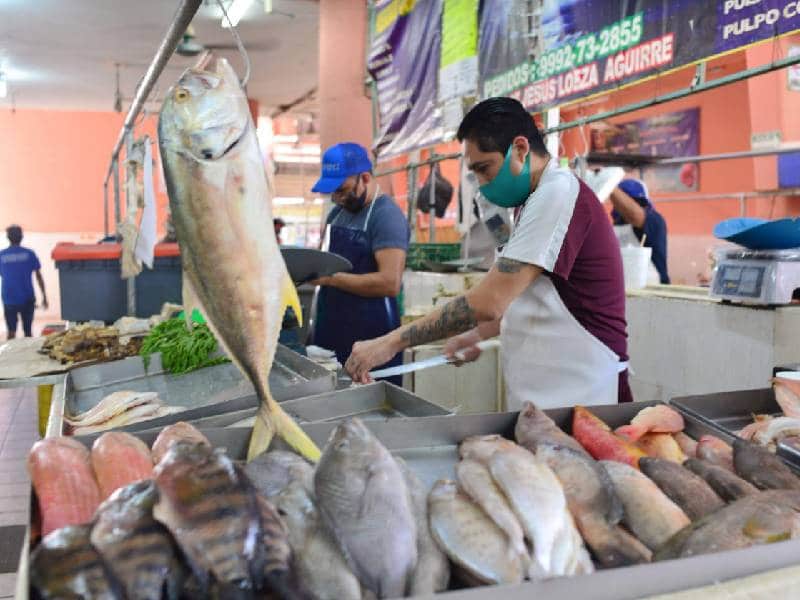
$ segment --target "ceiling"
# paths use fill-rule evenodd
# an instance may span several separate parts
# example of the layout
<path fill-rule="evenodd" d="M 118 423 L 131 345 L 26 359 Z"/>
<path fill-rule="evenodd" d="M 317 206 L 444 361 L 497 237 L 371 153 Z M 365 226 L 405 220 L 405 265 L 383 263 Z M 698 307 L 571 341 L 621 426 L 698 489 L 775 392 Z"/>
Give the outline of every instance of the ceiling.
<path fill-rule="evenodd" d="M 73 110 L 112 111 L 114 106 L 116 83 L 116 63 L 120 63 L 120 85 L 124 111 L 129 107 L 137 84 L 152 58 L 178 6 L 178 0 L 0 0 L 0 69 L 6 73 L 9 84 L 9 97 L 0 100 L 0 108 L 43 108 Z M 263 0 L 253 0 L 238 29 L 253 64 L 247 95 L 261 102 L 262 112 L 268 113 L 305 95 L 317 85 L 319 7 L 317 0 L 273 0 L 273 13 L 265 13 Z M 193 22 L 197 42 L 205 44 L 235 45 L 230 31 L 221 27 L 221 10 L 215 0 L 205 0 Z M 184 69 L 194 64 L 196 59 L 173 55 L 163 73 L 153 94 L 162 96 Z M 239 73 L 243 72 L 243 63 L 237 51 L 233 48 L 214 52 L 229 59 Z M 312 98 L 297 106 L 301 110 L 314 110 Z M 149 108 L 157 108 L 157 103 L 151 100 Z"/>

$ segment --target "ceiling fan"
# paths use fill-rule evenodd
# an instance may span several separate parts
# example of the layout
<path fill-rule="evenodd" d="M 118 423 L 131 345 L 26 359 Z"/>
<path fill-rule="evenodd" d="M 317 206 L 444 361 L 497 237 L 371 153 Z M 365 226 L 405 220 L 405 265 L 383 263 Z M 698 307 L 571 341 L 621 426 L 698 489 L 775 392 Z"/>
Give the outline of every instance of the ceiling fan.
<path fill-rule="evenodd" d="M 235 43 L 203 43 L 197 40 L 197 37 L 193 27 L 189 25 L 181 40 L 176 47 L 176 53 L 181 56 L 190 57 L 195 57 L 207 50 L 212 51 L 227 51 L 236 52 L 238 49 Z M 277 49 L 281 44 L 277 39 L 273 39 L 255 43 L 244 42 L 248 51 L 269 51 Z"/>

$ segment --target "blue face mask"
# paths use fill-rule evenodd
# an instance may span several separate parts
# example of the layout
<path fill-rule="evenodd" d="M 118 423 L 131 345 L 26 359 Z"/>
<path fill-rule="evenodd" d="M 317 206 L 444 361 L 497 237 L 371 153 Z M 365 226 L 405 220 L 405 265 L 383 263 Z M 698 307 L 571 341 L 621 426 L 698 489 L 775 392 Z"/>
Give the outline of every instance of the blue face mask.
<path fill-rule="evenodd" d="M 496 177 L 486 184 L 479 187 L 483 196 L 490 202 L 500 207 L 509 208 L 515 207 L 524 203 L 531 193 L 530 172 L 530 162 L 531 152 L 527 154 L 521 173 L 515 176 L 511 171 L 510 167 L 513 145 L 508 150 L 503 164 Z"/>

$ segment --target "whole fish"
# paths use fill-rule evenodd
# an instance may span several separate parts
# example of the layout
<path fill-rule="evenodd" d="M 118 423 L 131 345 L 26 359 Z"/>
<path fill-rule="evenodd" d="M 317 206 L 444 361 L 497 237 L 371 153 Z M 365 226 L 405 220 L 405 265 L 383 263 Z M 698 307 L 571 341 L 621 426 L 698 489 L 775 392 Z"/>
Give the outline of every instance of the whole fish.
<path fill-rule="evenodd" d="M 773 380 L 773 388 L 776 400 L 785 416 L 795 418 L 800 418 L 800 381 L 776 376 Z"/>
<path fill-rule="evenodd" d="M 645 434 L 638 439 L 637 444 L 648 456 L 670 460 L 679 464 L 683 463 L 687 457 L 675 439 L 669 433 L 651 433 Z"/>
<path fill-rule="evenodd" d="M 196 442 L 211 447 L 211 445 L 207 438 L 197 429 L 193 425 L 181 421 L 168 426 L 162 429 L 155 440 L 152 445 L 151 452 L 154 464 L 158 464 L 174 442 L 178 441 Z"/>
<path fill-rule="evenodd" d="M 344 553 L 349 565 L 364 586 L 380 598 L 404 596 L 417 563 L 417 534 L 409 492 L 401 469 L 389 452 L 358 418 L 353 418 L 342 423 L 335 429 L 327 443 L 314 475 L 314 484 L 317 506 L 324 522 Z"/>
<path fill-rule="evenodd" d="M 749 547 L 755 545 L 775 542 L 798 537 L 800 532 L 800 492 L 785 490 L 771 490 L 748 495 L 693 523 L 668 541 L 656 554 L 655 560 L 664 560 Z"/>
<path fill-rule="evenodd" d="M 93 468 L 100 490 L 102 499 L 108 498 L 114 491 L 131 483 L 152 478 L 153 462 L 149 448 L 139 439 L 129 433 L 121 432 L 108 432 L 97 438 L 92 447 L 91 458 Z"/>
<path fill-rule="evenodd" d="M 105 565 L 99 554 L 90 543 L 90 525 L 85 525 L 63 527 L 45 536 L 39 545 L 32 553 L 30 561 L 30 584 L 42 600 L 61 600 L 65 598 L 103 600 L 122 600 L 125 596 L 122 587 Z"/>
<path fill-rule="evenodd" d="M 572 437 L 559 428 L 550 417 L 531 402 L 526 402 L 519 414 L 515 428 L 515 438 L 518 444 L 535 453 L 537 445 L 541 443 L 568 447 L 580 452 L 586 453 L 585 449 Z"/>
<path fill-rule="evenodd" d="M 309 489 L 300 480 L 292 480 L 272 499 L 288 530 L 288 538 L 292 551 L 292 561 L 295 576 L 302 588 L 316 600 L 360 600 L 362 596 L 360 583 L 351 571 L 335 541 L 323 526 Z"/>
<path fill-rule="evenodd" d="M 708 461 L 734 472 L 733 461 L 733 450 L 731 446 L 719 438 L 710 434 L 706 434 L 699 438 L 696 450 L 696 458 Z"/>
<path fill-rule="evenodd" d="M 533 546 L 534 561 L 529 572 L 534 579 L 593 572 L 593 565 L 568 509 L 565 494 L 560 481 L 546 463 L 521 447 L 517 446 L 512 450 L 495 452 L 489 459 L 489 467 L 492 477 L 503 491 Z"/>
<path fill-rule="evenodd" d="M 508 539 L 489 516 L 459 491 L 455 482 L 441 479 L 434 486 L 428 497 L 431 533 L 439 546 L 456 566 L 467 574 L 469 578 L 483 584 L 509 584 L 520 583 L 524 576 L 523 566 L 518 554 L 510 551 Z"/>
<path fill-rule="evenodd" d="M 65 415 L 63 419 L 65 423 L 76 427 L 96 425 L 107 421 L 111 418 L 141 405 L 149 404 L 162 405 L 156 392 L 141 392 L 126 390 L 113 392 L 106 396 L 97 404 L 85 412 L 74 415 Z"/>
<path fill-rule="evenodd" d="M 727 502 L 732 502 L 744 496 L 758 492 L 757 488 L 740 477 L 724 468 L 709 462 L 698 459 L 691 458 L 683 463 L 684 466 L 704 479 L 719 496 Z"/>
<path fill-rule="evenodd" d="M 187 315 L 191 315 L 194 305 L 201 309 L 210 327 L 231 358 L 253 384 L 261 402 L 248 453 L 249 460 L 266 450 L 273 435 L 278 434 L 291 446 L 310 460 L 318 459 L 319 451 L 311 440 L 270 396 L 268 379 L 286 306 L 291 306 L 297 315 L 301 314 L 299 299 L 288 273 L 270 225 L 272 221 L 270 197 L 261 154 L 246 98 L 235 73 L 225 59 L 218 59 L 215 72 L 188 69 L 167 94 L 159 115 L 159 145 L 170 204 L 170 211 L 180 247 L 184 276 L 184 307 Z"/>
<path fill-rule="evenodd" d="M 268 499 L 278 494 L 291 483 L 298 481 L 313 495 L 313 466 L 294 452 L 274 450 L 259 455 L 245 466 L 245 472 L 259 491 Z"/>
<path fill-rule="evenodd" d="M 697 443 L 698 442 L 683 432 L 679 432 L 672 434 L 672 436 L 678 444 L 682 451 L 687 457 L 696 458 Z"/>
<path fill-rule="evenodd" d="M 739 476 L 761 489 L 789 489 L 800 490 L 800 480 L 781 459 L 767 450 L 749 442 L 738 439 L 733 444 L 733 456 L 735 471 Z"/>
<path fill-rule="evenodd" d="M 662 491 L 684 511 L 689 518 L 694 521 L 724 506 L 724 502 L 703 479 L 683 466 L 671 461 L 657 458 L 646 457 L 640 460 L 639 465 L 642 472 L 655 482 Z"/>
<path fill-rule="evenodd" d="M 160 498 L 153 511 L 154 517 L 168 528 L 178 543 L 202 589 L 221 595 L 234 594 L 250 595 L 267 584 L 278 585 L 289 573 L 290 550 L 285 529 L 273 509 L 256 492 L 249 480 L 222 451 L 215 451 L 204 444 L 179 441 L 171 445 L 166 455 L 155 468 L 154 475 Z"/>
<path fill-rule="evenodd" d="M 173 407 L 164 407 L 163 405 L 151 403 L 144 403 L 117 414 L 105 421 L 91 425 L 79 426 L 70 428 L 70 434 L 76 436 L 84 436 L 106 431 L 129 425 L 135 423 L 164 416 L 180 410 Z"/>
<path fill-rule="evenodd" d="M 681 432 L 684 428 L 684 421 L 682 415 L 672 408 L 664 404 L 657 404 L 643 409 L 632 419 L 629 425 L 622 426 L 616 429 L 615 433 L 632 441 L 636 441 L 647 433 L 674 433 Z"/>
<path fill-rule="evenodd" d="M 42 535 L 46 535 L 55 530 L 68 525 L 79 525 L 90 521 L 101 500 L 100 491 L 94 475 L 90 459 L 90 452 L 82 443 L 67 437 L 45 438 L 35 443 L 28 456 L 27 465 L 40 510 L 42 525 Z"/>
<path fill-rule="evenodd" d="M 459 446 L 459 454 L 462 459 L 471 459 L 487 465 L 490 458 L 495 452 L 508 450 L 512 451 L 519 446 L 513 442 L 497 434 L 471 436 L 464 439 Z"/>
<path fill-rule="evenodd" d="M 643 451 L 632 443 L 626 438 L 617 435 L 610 429 L 608 425 L 584 407 L 575 405 L 573 412 L 572 435 L 596 460 L 615 460 L 626 463 L 637 469 L 639 458 L 647 455 Z"/>
<path fill-rule="evenodd" d="M 598 462 L 582 453 L 565 447 L 540 444 L 537 451 L 537 457 L 542 458 L 553 471 L 562 485 L 569 509 L 582 536 L 599 563 L 605 567 L 623 566 L 648 562 L 651 556 L 649 549 L 617 525 L 624 515 L 623 508 L 608 474 Z"/>
<path fill-rule="evenodd" d="M 626 464 L 613 461 L 600 461 L 614 483 L 615 490 L 624 507 L 624 523 L 634 534 L 641 541 L 654 552 L 675 534 L 692 522 L 685 513 L 661 491 L 655 483 L 642 473 Z"/>
<path fill-rule="evenodd" d="M 152 480 L 135 482 L 119 489 L 99 507 L 90 537 L 91 542 L 124 589 L 127 597 L 145 600 L 160 600 L 163 591 L 167 599 L 177 599 L 181 589 L 183 574 L 176 547 L 168 531 L 153 518 L 152 511 L 159 495 Z"/>

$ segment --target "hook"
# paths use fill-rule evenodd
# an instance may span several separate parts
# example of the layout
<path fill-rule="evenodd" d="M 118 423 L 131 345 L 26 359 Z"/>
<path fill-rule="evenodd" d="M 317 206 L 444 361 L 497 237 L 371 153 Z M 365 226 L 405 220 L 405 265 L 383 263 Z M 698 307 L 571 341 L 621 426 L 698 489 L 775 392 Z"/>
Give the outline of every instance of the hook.
<path fill-rule="evenodd" d="M 230 26 L 230 29 L 243 60 L 245 64 L 245 73 L 243 77 L 240 81 L 240 86 L 245 89 L 249 80 L 251 72 L 251 66 L 250 59 L 239 34 L 237 27 L 233 25 L 223 4 L 222 0 L 217 0 L 217 3 L 222 10 L 224 16 Z"/>

